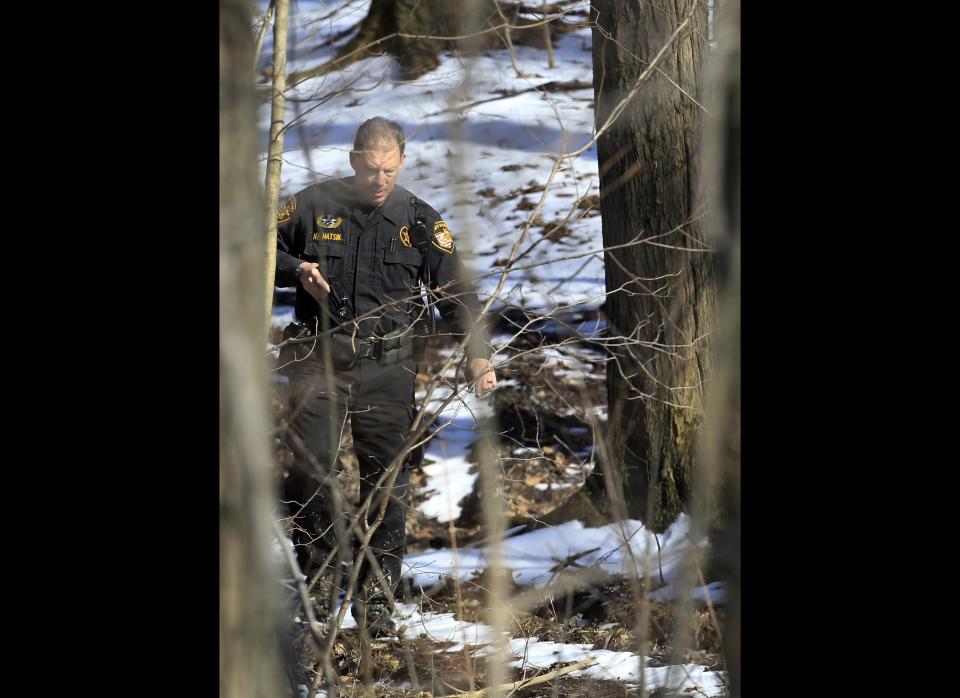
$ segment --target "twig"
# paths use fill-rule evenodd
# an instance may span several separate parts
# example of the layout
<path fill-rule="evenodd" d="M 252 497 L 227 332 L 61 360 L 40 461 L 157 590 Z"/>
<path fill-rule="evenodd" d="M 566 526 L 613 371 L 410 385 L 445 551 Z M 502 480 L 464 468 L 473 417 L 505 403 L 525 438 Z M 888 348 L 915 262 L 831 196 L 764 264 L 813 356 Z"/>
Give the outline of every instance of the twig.
<path fill-rule="evenodd" d="M 593 548 L 569 555 L 563 560 L 553 559 L 556 564 L 551 567 L 549 571 L 555 574 L 562 572 L 568 567 L 573 566 L 582 568 L 578 561 L 580 559 L 585 556 L 595 552 L 600 549 L 599 546 Z"/>
<path fill-rule="evenodd" d="M 320 626 L 314 614 L 310 597 L 302 578 L 303 576 L 286 537 L 281 530 L 275 519 L 271 518 L 273 531 L 283 551 L 287 564 L 293 575 L 303 608 L 307 617 L 310 630 L 318 644 L 322 645 L 326 639 Z"/>
<path fill-rule="evenodd" d="M 662 567 L 661 546 L 659 540 L 659 536 L 654 532 L 654 536 L 657 546 L 657 557 L 660 580 L 661 585 L 665 584 L 664 576 Z"/>
<path fill-rule="evenodd" d="M 706 583 L 700 563 L 696 561 L 696 567 L 700 582 L 705 592 L 705 599 L 709 614 L 718 635 L 719 646 L 722 656 L 726 656 L 723 640 L 723 634 L 711 599 L 711 595 Z"/>
<path fill-rule="evenodd" d="M 596 659 L 593 655 L 582 660 L 551 672 L 528 679 L 501 685 L 495 688 L 497 693 L 504 693 L 508 691 L 512 691 L 547 682 L 573 672 L 589 667 L 596 663 Z M 484 698 L 487 694 L 488 689 L 480 689 L 482 690 L 456 694 L 451 698 Z"/>
<path fill-rule="evenodd" d="M 571 81 L 552 81 L 521 90 L 505 92 L 499 96 L 475 101 L 465 105 L 453 107 L 428 114 L 426 116 L 431 117 L 453 112 L 462 112 L 475 106 L 536 91 L 552 92 L 573 91 L 584 89 L 592 89 L 592 83 L 581 81 L 573 80 Z"/>

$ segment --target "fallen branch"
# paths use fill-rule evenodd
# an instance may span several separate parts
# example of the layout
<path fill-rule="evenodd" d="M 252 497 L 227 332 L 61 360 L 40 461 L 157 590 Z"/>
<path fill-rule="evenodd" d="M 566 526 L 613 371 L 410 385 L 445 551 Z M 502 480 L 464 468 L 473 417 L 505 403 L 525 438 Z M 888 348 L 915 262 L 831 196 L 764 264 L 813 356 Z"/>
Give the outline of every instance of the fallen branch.
<path fill-rule="evenodd" d="M 600 550 L 599 546 L 567 556 L 565 559 L 552 558 L 556 564 L 555 564 L 548 570 L 552 573 L 556 574 L 562 572 L 568 567 L 572 566 L 579 567 L 583 567 L 579 564 L 578 560 L 585 556 Z"/>
<path fill-rule="evenodd" d="M 573 672 L 593 665 L 596 661 L 596 657 L 590 656 L 578 662 L 545 674 L 539 675 L 530 679 L 522 680 L 499 686 L 496 690 L 499 693 L 504 693 L 547 682 Z M 456 694 L 451 698 L 484 698 L 487 694 L 488 689 L 480 689 L 482 690 Z"/>
<path fill-rule="evenodd" d="M 552 81 L 518 91 L 510 90 L 502 90 L 499 96 L 476 101 L 468 104 L 437 111 L 426 116 L 431 117 L 453 112 L 462 112 L 479 105 L 524 94 L 530 92 L 555 92 L 574 91 L 584 89 L 593 88 L 593 82 L 574 81 Z"/>

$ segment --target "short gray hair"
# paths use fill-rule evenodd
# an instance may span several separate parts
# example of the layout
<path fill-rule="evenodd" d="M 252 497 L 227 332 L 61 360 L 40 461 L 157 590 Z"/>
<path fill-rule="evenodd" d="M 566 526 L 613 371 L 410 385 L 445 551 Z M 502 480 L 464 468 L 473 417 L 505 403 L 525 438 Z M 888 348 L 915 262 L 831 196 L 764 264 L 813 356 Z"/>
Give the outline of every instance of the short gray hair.
<path fill-rule="evenodd" d="M 403 128 L 397 123 L 383 117 L 377 116 L 362 123 L 356 132 L 353 150 L 358 153 L 375 146 L 384 140 L 394 140 L 398 146 L 402 157 L 404 153 L 405 139 Z"/>

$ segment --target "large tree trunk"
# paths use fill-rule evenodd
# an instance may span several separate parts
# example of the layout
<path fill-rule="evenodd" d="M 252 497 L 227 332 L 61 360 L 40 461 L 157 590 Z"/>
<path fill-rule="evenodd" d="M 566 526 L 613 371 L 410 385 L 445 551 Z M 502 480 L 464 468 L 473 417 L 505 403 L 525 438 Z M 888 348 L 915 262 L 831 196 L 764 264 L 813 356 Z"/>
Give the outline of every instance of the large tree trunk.
<path fill-rule="evenodd" d="M 279 608 L 272 596 L 278 587 L 271 569 L 269 518 L 272 514 L 271 481 L 266 402 L 267 379 L 263 319 L 265 241 L 261 224 L 263 199 L 258 182 L 254 91 L 250 67 L 253 56 L 250 8 L 245 0 L 220 0 L 220 378 L 220 695 L 226 698 L 253 697 L 272 698 L 288 694 L 278 647 Z"/>
<path fill-rule="evenodd" d="M 394 36 L 379 43 L 374 42 L 395 33 L 428 36 L 445 36 L 454 34 L 457 21 L 454 11 L 460 3 L 451 3 L 446 0 L 372 0 L 368 13 L 362 22 L 358 34 L 337 54 L 350 62 L 376 53 L 388 53 L 396 58 L 403 74 L 412 79 L 440 65 L 437 55 L 442 44 L 436 40 Z"/>
<path fill-rule="evenodd" d="M 333 60 L 323 65 L 291 74 L 288 81 L 290 86 L 332 70 L 341 70 L 354 62 L 373 55 L 389 54 L 397 61 L 402 79 L 412 80 L 439 66 L 439 53 L 447 50 L 470 54 L 489 49 L 504 49 L 512 43 L 545 48 L 552 46 L 552 35 L 570 29 L 571 25 L 556 20 L 545 24 L 517 16 L 520 4 L 501 3 L 500 7 L 492 0 L 373 0 L 356 35 L 339 50 Z M 547 5 L 549 11 L 556 12 L 564 3 Z M 508 38 L 503 25 L 508 22 L 513 27 Z"/>
<path fill-rule="evenodd" d="M 661 4 L 593 0 L 599 26 L 592 34 L 597 126 L 601 127 L 665 45 L 670 46 L 613 126 L 598 141 L 604 246 L 619 245 L 638 238 L 646 242 L 606 253 L 607 314 L 611 336 L 627 338 L 623 346 L 611 348 L 616 359 L 608 364 L 609 445 L 608 463 L 617 466 L 628 514 L 639 517 L 655 531 L 663 531 L 691 501 L 698 433 L 703 416 L 704 392 L 711 374 L 710 341 L 716 303 L 715 259 L 707 252 L 702 222 L 703 200 L 699 190 L 701 133 L 700 128 L 701 67 L 706 50 L 706 3 L 687 0 Z M 689 24 L 674 38 L 675 29 L 689 17 Z"/>

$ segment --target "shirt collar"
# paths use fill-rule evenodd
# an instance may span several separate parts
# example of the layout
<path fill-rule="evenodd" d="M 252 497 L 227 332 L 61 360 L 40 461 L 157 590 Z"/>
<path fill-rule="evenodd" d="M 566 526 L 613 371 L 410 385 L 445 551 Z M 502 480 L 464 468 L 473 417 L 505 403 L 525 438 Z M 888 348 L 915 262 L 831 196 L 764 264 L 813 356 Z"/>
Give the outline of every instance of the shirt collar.
<path fill-rule="evenodd" d="M 395 225 L 405 220 L 405 210 L 410 204 L 411 193 L 399 186 L 395 186 L 389 197 L 384 203 L 381 208 L 383 217 Z"/>
<path fill-rule="evenodd" d="M 373 215 L 375 211 L 379 210 L 382 216 L 393 224 L 397 224 L 404 220 L 404 210 L 412 196 L 410 192 L 399 186 L 395 186 L 389 197 L 382 205 L 371 211 L 369 215 Z M 338 181 L 339 189 L 338 193 L 343 204 L 352 209 L 362 212 L 362 208 L 355 199 L 353 185 L 353 176 L 343 178 Z"/>

